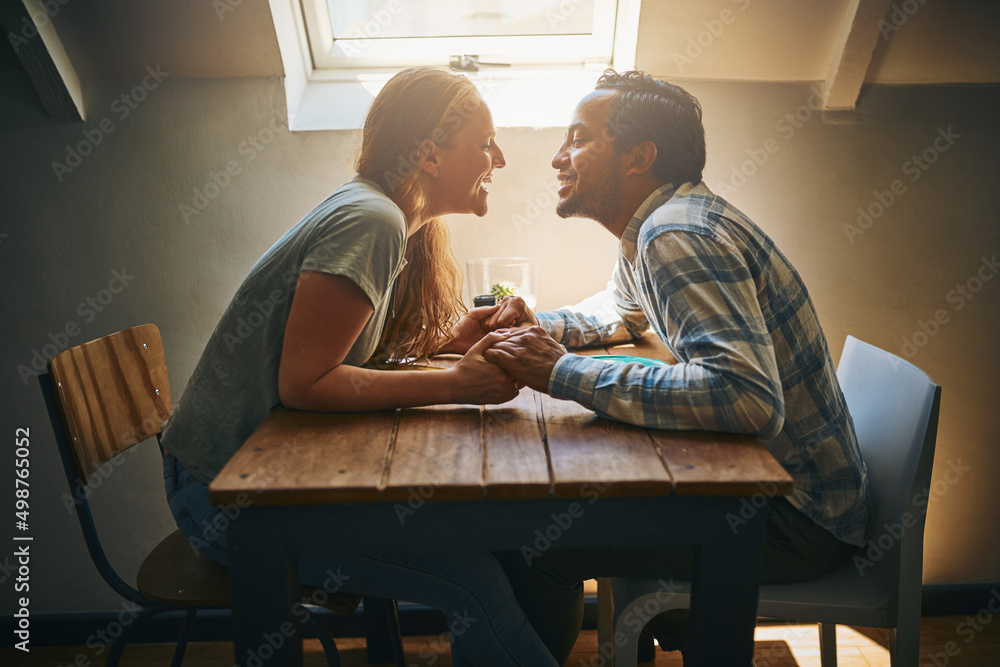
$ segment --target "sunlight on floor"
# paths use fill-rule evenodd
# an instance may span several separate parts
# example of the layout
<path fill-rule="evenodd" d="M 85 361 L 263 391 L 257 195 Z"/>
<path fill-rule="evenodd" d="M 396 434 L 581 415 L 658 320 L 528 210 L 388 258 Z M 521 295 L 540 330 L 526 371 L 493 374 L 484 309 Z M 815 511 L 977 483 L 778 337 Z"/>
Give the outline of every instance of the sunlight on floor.
<path fill-rule="evenodd" d="M 817 624 L 805 624 L 801 625 L 764 625 L 756 627 L 755 642 L 770 644 L 764 647 L 759 644 L 755 653 L 755 663 L 759 667 L 778 662 L 786 653 L 782 643 L 787 645 L 796 663 L 801 667 L 821 667 L 819 633 Z M 838 667 L 889 667 L 890 659 L 888 650 L 875 641 L 849 627 L 837 625 Z M 773 650 L 775 660 L 768 662 L 768 650 Z"/>

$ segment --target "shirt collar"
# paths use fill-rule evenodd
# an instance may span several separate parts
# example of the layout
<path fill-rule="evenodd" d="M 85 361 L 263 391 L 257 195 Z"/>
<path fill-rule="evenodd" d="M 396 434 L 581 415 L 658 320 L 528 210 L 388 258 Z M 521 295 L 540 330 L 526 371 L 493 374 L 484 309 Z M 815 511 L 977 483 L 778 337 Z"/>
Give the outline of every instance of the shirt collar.
<path fill-rule="evenodd" d="M 637 250 L 637 243 L 640 229 L 643 224 L 654 211 L 668 201 L 676 193 L 677 187 L 670 183 L 666 183 L 651 193 L 637 209 L 623 233 L 620 244 L 621 253 L 630 264 L 634 263 Z"/>

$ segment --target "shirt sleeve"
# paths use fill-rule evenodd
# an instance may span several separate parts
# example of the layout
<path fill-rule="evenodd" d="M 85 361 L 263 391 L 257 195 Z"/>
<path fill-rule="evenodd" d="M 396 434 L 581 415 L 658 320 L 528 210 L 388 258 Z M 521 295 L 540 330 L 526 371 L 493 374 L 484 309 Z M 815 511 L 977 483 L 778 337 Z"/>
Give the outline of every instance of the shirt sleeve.
<path fill-rule="evenodd" d="M 405 223 L 399 211 L 378 201 L 338 206 L 310 241 L 301 266 L 302 271 L 314 271 L 346 277 L 359 286 L 374 306 L 379 304 L 386 295 L 403 261 L 406 240 Z"/>
<path fill-rule="evenodd" d="M 551 336 L 566 347 L 573 348 L 630 341 L 640 337 L 648 327 L 648 320 L 629 292 L 627 284 L 622 275 L 623 268 L 620 259 L 605 290 L 572 306 L 535 314 L 540 326 Z"/>
<path fill-rule="evenodd" d="M 783 394 L 773 348 L 757 295 L 757 287 L 741 253 L 726 243 L 694 232 L 668 231 L 651 240 L 642 251 L 645 263 L 642 287 L 662 312 L 671 346 L 678 359 L 677 365 L 648 367 L 637 364 L 614 363 L 567 354 L 554 366 L 548 389 L 553 396 L 577 401 L 605 417 L 657 429 L 693 429 L 752 434 L 767 439 L 780 433 L 784 420 Z"/>

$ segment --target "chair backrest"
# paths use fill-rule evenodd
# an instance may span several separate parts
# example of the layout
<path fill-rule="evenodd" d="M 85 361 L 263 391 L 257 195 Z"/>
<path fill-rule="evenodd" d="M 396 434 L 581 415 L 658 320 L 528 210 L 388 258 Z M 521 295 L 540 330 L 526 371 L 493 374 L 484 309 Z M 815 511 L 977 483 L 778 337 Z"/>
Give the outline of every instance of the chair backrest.
<path fill-rule="evenodd" d="M 49 371 L 38 378 L 65 471 L 70 493 L 90 556 L 104 580 L 122 597 L 144 607 L 153 604 L 121 577 L 108 560 L 101 543 L 90 507 L 87 483 L 94 471 L 117 454 L 158 433 L 171 410 L 170 389 L 159 330 L 152 324 L 144 324 L 68 349 L 55 356 L 49 363 Z"/>
<path fill-rule="evenodd" d="M 926 373 L 907 361 L 848 335 L 837 373 L 855 425 L 860 449 L 867 465 L 870 493 L 870 518 L 868 539 L 862 561 L 855 561 L 862 575 L 879 577 L 890 590 L 890 614 L 900 608 L 920 604 L 923 534 L 935 445 L 941 390 Z"/>
<path fill-rule="evenodd" d="M 172 403 L 161 339 L 157 326 L 146 324 L 112 334 L 66 350 L 50 360 L 50 371 L 67 439 L 72 449 L 78 476 L 86 483 L 95 470 L 116 455 L 158 433 L 171 411 Z"/>

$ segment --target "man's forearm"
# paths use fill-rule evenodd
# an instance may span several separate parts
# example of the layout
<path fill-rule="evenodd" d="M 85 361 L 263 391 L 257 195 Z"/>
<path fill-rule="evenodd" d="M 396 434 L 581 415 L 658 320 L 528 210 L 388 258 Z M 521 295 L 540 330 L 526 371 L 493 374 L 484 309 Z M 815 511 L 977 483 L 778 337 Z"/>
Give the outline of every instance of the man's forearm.
<path fill-rule="evenodd" d="M 556 364 L 550 377 L 549 392 L 555 397 L 577 401 L 602 416 L 644 427 L 671 430 L 706 430 L 749 434 L 764 438 L 774 437 L 782 429 L 784 410 L 781 386 L 768 380 L 766 375 L 723 373 L 698 364 L 677 364 L 667 367 L 646 367 L 636 364 L 609 362 L 576 355 L 567 355 Z"/>
<path fill-rule="evenodd" d="M 648 321 L 638 308 L 633 312 L 624 312 L 619 308 L 611 291 L 605 290 L 573 306 L 536 314 L 540 326 L 557 341 L 569 348 L 577 348 L 595 345 L 625 342 L 638 338 L 648 327 Z"/>

